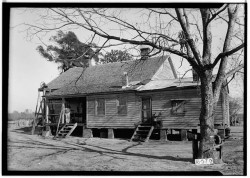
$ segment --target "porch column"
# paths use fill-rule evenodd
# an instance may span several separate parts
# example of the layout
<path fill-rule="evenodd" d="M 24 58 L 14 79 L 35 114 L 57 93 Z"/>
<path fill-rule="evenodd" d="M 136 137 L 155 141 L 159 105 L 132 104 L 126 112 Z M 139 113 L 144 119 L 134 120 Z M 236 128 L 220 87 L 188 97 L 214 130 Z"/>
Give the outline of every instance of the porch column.
<path fill-rule="evenodd" d="M 62 107 L 61 111 L 65 109 L 65 98 L 62 98 Z M 64 122 L 64 112 L 62 112 L 62 115 L 61 118 L 62 116 L 61 121 L 62 125 Z"/>
<path fill-rule="evenodd" d="M 114 139 L 114 130 L 112 129 L 108 129 L 108 138 L 110 139 Z"/>
<path fill-rule="evenodd" d="M 46 123 L 48 123 L 48 119 L 49 111 L 48 102 L 46 102 L 46 113 L 45 117 Z"/>

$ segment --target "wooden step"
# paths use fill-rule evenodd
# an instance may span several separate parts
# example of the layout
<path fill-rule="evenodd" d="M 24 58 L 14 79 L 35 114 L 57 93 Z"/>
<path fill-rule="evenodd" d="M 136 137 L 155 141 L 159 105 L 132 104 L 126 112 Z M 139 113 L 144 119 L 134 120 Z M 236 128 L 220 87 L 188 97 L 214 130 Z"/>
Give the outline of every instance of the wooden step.
<path fill-rule="evenodd" d="M 150 125 L 140 125 L 137 127 L 142 128 L 150 128 L 152 126 Z"/>
<path fill-rule="evenodd" d="M 65 124 L 58 132 L 55 137 L 60 137 L 60 138 L 64 137 L 64 138 L 69 136 L 74 130 L 77 126 L 77 123 L 73 123 L 75 124 Z"/>
<path fill-rule="evenodd" d="M 69 130 L 73 128 L 74 127 L 65 127 L 62 129 Z"/>
<path fill-rule="evenodd" d="M 141 124 L 140 126 L 139 124 L 134 132 L 133 136 L 131 137 L 130 141 L 140 141 L 147 142 L 152 134 L 152 133 L 154 129 L 154 127 L 150 125 Z"/>
<path fill-rule="evenodd" d="M 59 136 L 63 135 L 62 136 L 67 135 L 67 133 L 66 133 L 58 133 Z"/>
<path fill-rule="evenodd" d="M 144 134 L 136 134 L 136 136 L 142 137 L 146 138 L 148 134 L 148 133 Z"/>
<path fill-rule="evenodd" d="M 60 130 L 60 133 L 68 133 L 70 131 L 68 130 Z"/>
<path fill-rule="evenodd" d="M 74 127 L 75 126 L 67 126 L 64 128 L 70 128 L 70 129 Z"/>
<path fill-rule="evenodd" d="M 145 133 L 143 132 L 149 132 L 150 128 L 149 130 L 137 130 L 137 132 L 141 133 L 139 132 L 141 132 Z"/>

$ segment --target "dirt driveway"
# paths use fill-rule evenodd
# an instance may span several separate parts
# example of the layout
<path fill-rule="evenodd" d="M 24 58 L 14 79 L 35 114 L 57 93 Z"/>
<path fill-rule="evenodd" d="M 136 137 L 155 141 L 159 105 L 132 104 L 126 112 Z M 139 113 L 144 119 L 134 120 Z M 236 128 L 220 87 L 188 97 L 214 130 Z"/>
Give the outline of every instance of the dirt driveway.
<path fill-rule="evenodd" d="M 36 135 L 30 135 L 29 129 L 15 129 L 9 130 L 8 139 L 8 170 L 31 171 L 179 171 L 219 171 L 223 174 L 230 175 L 243 175 L 243 139 L 233 139 L 226 142 L 224 148 L 225 164 L 219 165 L 197 166 L 192 163 L 192 149 L 191 142 L 169 142 L 153 141 L 151 140 L 147 143 L 130 142 L 126 140 L 116 139 L 112 139 L 94 138 L 88 139 L 77 137 L 71 137 L 59 140 L 53 140 L 52 137 L 46 138 Z"/>

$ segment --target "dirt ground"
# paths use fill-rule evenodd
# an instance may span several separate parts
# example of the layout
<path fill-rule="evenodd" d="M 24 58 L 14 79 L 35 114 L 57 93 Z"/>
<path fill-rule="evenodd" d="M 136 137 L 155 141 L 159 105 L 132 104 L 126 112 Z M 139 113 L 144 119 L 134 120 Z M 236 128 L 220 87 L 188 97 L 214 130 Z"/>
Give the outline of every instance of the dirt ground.
<path fill-rule="evenodd" d="M 79 137 L 71 137 L 59 140 L 60 139 L 55 140 L 51 137 L 47 138 L 37 135 L 30 135 L 30 128 L 24 128 L 20 129 L 8 129 L 8 157 L 7 161 L 8 165 L 8 170 L 12 171 L 16 170 L 21 171 L 179 171 L 218 171 L 224 175 L 243 175 L 243 168 L 244 164 L 243 155 L 243 141 L 242 136 L 236 136 L 226 141 L 224 145 L 224 154 L 223 158 L 224 164 L 216 165 L 205 165 L 199 166 L 192 163 L 192 145 L 191 141 L 163 141 L 151 140 L 147 143 L 130 142 L 124 139 L 115 139 L 93 138 L 88 139 Z"/>

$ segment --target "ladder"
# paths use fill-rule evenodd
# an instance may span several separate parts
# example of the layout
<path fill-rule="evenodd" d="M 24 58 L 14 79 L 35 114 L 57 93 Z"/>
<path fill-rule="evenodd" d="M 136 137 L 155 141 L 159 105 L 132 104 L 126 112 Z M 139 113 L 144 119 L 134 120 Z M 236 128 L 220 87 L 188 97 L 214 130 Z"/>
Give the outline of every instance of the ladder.
<path fill-rule="evenodd" d="M 54 138 L 65 138 L 71 135 L 71 134 L 77 126 L 77 123 L 71 124 L 67 123 L 69 124 L 65 124 L 56 134 Z"/>
<path fill-rule="evenodd" d="M 35 131 L 35 126 L 36 128 L 37 124 L 36 122 L 38 122 L 39 116 L 42 116 L 44 121 L 45 112 L 44 114 L 45 99 L 43 96 L 40 96 L 40 92 L 42 91 L 38 90 L 38 95 L 36 107 L 35 112 L 35 117 L 33 119 L 32 129 L 31 134 L 33 135 Z"/>
<path fill-rule="evenodd" d="M 149 139 L 154 129 L 154 126 L 147 124 L 142 124 L 144 123 L 140 124 L 139 124 L 136 129 L 133 135 L 130 140 L 131 141 L 137 141 L 148 142 Z"/>

